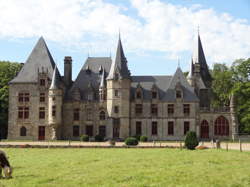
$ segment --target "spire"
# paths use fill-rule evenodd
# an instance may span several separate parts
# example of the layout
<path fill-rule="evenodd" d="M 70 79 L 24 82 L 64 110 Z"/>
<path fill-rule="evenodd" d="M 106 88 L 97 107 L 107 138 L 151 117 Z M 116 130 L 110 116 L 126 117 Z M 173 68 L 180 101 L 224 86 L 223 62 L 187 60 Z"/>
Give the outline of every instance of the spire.
<path fill-rule="evenodd" d="M 102 74 L 99 88 L 104 88 L 105 86 L 105 71 L 103 69 Z"/>
<path fill-rule="evenodd" d="M 52 79 L 51 85 L 49 89 L 59 89 L 59 80 L 57 67 L 55 66 L 53 74 Z"/>
<path fill-rule="evenodd" d="M 118 44 L 116 54 L 115 61 L 112 62 L 111 68 L 108 76 L 107 79 L 113 79 L 117 76 L 114 75 L 117 73 L 122 77 L 119 78 L 130 78 L 130 71 L 128 70 L 126 57 L 125 57 L 124 53 L 120 36 L 120 34 L 119 33 L 119 37 Z"/>
<path fill-rule="evenodd" d="M 202 45 L 202 43 L 200 37 L 199 31 L 198 30 L 198 35 L 197 40 L 195 44 L 195 49 L 193 53 L 193 59 L 192 59 L 194 64 L 198 63 L 200 66 L 200 71 L 201 77 L 204 82 L 206 85 L 206 87 L 211 87 L 209 86 L 212 80 L 206 60 Z"/>

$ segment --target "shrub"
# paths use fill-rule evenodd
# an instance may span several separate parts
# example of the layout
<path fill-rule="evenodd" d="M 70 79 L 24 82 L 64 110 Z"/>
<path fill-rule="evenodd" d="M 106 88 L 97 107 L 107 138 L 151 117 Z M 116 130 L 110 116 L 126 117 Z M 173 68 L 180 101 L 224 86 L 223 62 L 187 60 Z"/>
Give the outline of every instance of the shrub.
<path fill-rule="evenodd" d="M 139 141 L 140 141 L 140 137 L 142 136 L 138 135 L 135 135 L 134 138 L 135 138 Z"/>
<path fill-rule="evenodd" d="M 81 135 L 80 140 L 84 142 L 88 142 L 89 140 L 89 136 L 87 135 Z"/>
<path fill-rule="evenodd" d="M 103 142 L 104 141 L 104 137 L 103 136 L 98 134 L 98 135 L 95 136 L 95 141 L 99 142 Z"/>
<path fill-rule="evenodd" d="M 128 137 L 125 141 L 125 144 L 128 145 L 138 145 L 138 140 L 136 138 L 132 137 Z"/>
<path fill-rule="evenodd" d="M 196 146 L 198 146 L 199 143 L 195 132 L 191 131 L 187 133 L 185 140 L 185 146 L 187 149 L 194 150 Z"/>
<path fill-rule="evenodd" d="M 147 142 L 148 140 L 147 136 L 141 136 L 140 139 L 141 142 Z"/>

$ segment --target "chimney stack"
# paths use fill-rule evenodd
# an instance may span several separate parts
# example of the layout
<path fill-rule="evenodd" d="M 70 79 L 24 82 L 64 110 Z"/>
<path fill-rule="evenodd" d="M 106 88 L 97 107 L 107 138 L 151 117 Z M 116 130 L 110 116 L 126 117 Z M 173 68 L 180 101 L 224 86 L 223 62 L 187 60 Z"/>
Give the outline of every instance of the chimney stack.
<path fill-rule="evenodd" d="M 70 87 L 72 82 L 72 60 L 71 56 L 65 56 L 64 61 L 64 80 L 66 87 Z"/>

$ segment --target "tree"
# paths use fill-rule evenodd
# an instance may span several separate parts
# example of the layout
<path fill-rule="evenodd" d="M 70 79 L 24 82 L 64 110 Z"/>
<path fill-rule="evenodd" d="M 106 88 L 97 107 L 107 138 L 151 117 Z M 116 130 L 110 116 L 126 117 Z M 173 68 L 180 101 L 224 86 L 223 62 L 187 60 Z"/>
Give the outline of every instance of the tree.
<path fill-rule="evenodd" d="M 234 87 L 233 91 L 237 99 L 237 115 L 240 123 L 240 127 L 239 129 L 240 133 L 246 133 L 250 134 L 250 58 L 249 58 L 245 60 L 241 59 L 237 60 L 233 63 L 232 68 L 231 67 L 233 73 Z"/>
<path fill-rule="evenodd" d="M 21 64 L 17 63 L 13 63 L 6 61 L 0 61 L 0 138 L 6 138 L 7 136 L 8 118 L 8 103 L 9 91 L 9 87 L 8 83 L 13 79 L 20 70 L 21 68 Z"/>
<path fill-rule="evenodd" d="M 230 101 L 230 97 L 232 89 L 234 85 L 233 78 L 232 80 L 233 74 L 233 72 L 224 64 L 217 64 L 219 63 L 215 64 L 214 65 L 212 72 L 213 81 L 212 84 L 213 98 L 212 103 L 213 107 L 225 106 L 229 106 Z"/>

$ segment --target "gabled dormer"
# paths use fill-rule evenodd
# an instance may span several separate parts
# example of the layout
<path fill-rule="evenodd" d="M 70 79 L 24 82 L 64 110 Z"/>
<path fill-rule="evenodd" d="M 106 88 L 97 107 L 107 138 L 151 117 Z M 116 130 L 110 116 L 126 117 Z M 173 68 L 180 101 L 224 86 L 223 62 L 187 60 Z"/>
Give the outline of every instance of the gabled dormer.
<path fill-rule="evenodd" d="M 158 88 L 156 84 L 153 84 L 151 90 L 151 99 L 154 100 L 158 100 L 159 98 L 159 92 Z"/>
<path fill-rule="evenodd" d="M 178 101 L 179 100 L 183 99 L 183 90 L 180 82 L 177 82 L 175 88 L 175 97 Z"/>
<path fill-rule="evenodd" d="M 138 83 L 135 91 L 135 96 L 134 96 L 136 100 L 143 100 L 143 90 L 140 84 L 141 83 Z"/>
<path fill-rule="evenodd" d="M 93 87 L 91 81 L 90 83 L 89 81 L 86 95 L 86 99 L 89 101 L 91 101 L 95 99 L 95 91 Z"/>

